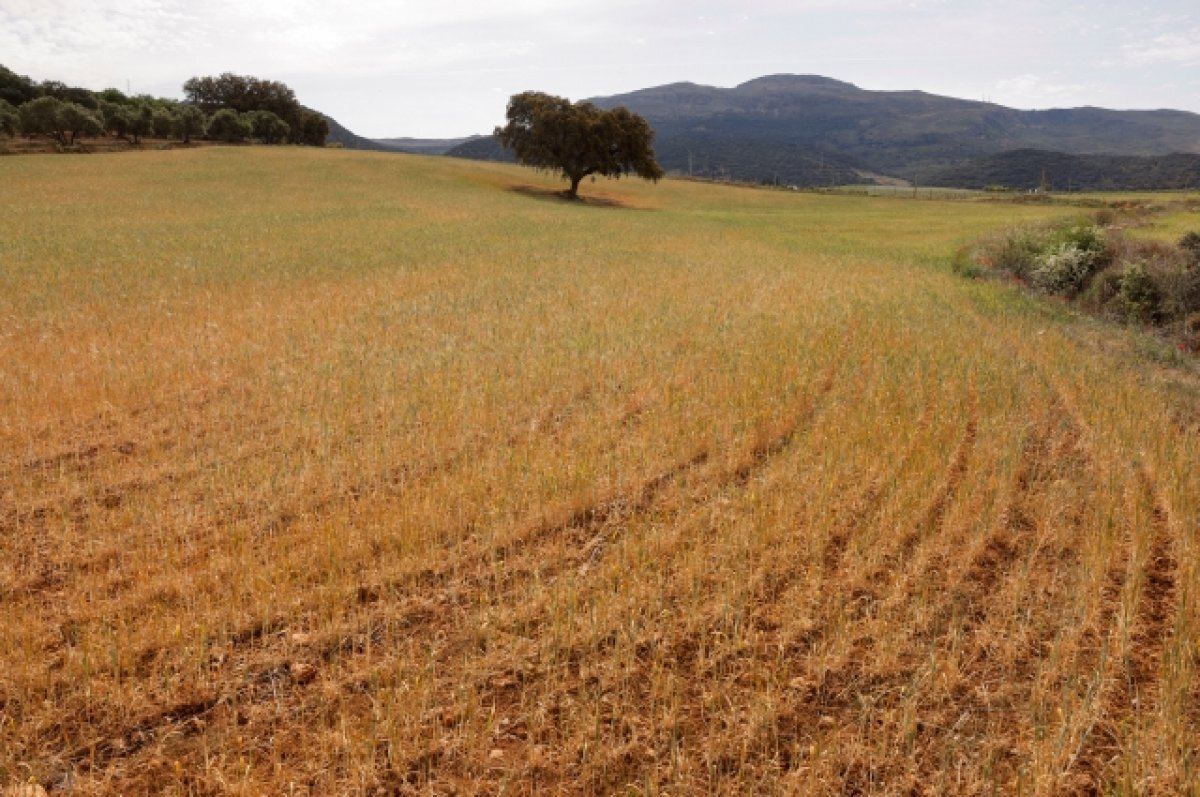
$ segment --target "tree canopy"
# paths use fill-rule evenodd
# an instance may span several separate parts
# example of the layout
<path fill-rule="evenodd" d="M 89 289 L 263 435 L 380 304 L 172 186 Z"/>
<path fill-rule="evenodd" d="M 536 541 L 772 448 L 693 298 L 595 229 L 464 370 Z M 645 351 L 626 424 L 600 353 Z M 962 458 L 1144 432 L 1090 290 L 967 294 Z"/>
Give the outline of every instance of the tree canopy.
<path fill-rule="evenodd" d="M 16 109 L 8 102 L 0 97 L 0 135 L 16 136 L 19 129 L 20 119 Z"/>
<path fill-rule="evenodd" d="M 78 149 L 81 139 L 108 135 L 139 146 L 143 138 L 176 138 L 188 144 L 197 136 L 232 142 L 251 140 L 265 144 L 302 144 L 324 147 L 329 133 L 329 121 L 321 114 L 299 104 L 292 89 L 280 82 L 226 73 L 213 77 L 193 77 L 184 83 L 185 102 L 143 94 L 131 96 L 113 87 L 97 92 L 51 80 L 38 82 L 0 66 L 0 137 L 44 137 L 56 141 L 60 148 Z M 222 115 L 215 125 L 210 125 L 210 116 Z"/>
<path fill-rule="evenodd" d="M 623 108 L 604 110 L 588 102 L 573 103 L 568 99 L 539 92 L 526 92 L 512 96 L 507 109 L 507 125 L 496 128 L 494 134 L 506 148 L 512 150 L 518 162 L 536 168 L 557 172 L 570 181 L 568 197 L 578 198 L 578 186 L 585 177 L 598 175 L 615 178 L 631 174 L 650 180 L 660 179 L 665 174 L 657 162 L 652 147 L 654 133 L 644 118 Z"/>
<path fill-rule="evenodd" d="M 79 104 L 72 102 L 65 102 L 47 94 L 25 104 L 19 110 L 19 121 L 22 131 L 28 134 L 40 134 L 49 136 L 63 146 L 72 146 L 78 137 L 86 135 L 99 135 L 103 130 L 103 126 L 90 110 Z"/>
<path fill-rule="evenodd" d="M 252 124 L 248 115 L 239 113 L 231 108 L 224 108 L 217 111 L 210 120 L 207 131 L 210 138 L 229 143 L 240 142 L 250 137 L 253 132 Z"/>
<path fill-rule="evenodd" d="M 286 120 L 290 116 L 301 108 L 292 90 L 281 82 L 261 79 L 226 72 L 218 76 L 192 77 L 182 85 L 187 102 L 209 113 L 225 108 L 231 108 L 240 113 L 255 111 L 269 111 Z"/>
<path fill-rule="evenodd" d="M 288 142 L 323 147 L 328 134 L 328 123 L 322 115 L 301 105 L 292 90 L 285 83 L 225 72 L 217 76 L 193 77 L 184 83 L 183 88 L 187 103 L 211 114 L 223 109 L 230 109 L 242 114 L 271 113 L 279 122 L 260 115 L 251 124 L 255 129 L 254 136 L 267 143 Z"/>

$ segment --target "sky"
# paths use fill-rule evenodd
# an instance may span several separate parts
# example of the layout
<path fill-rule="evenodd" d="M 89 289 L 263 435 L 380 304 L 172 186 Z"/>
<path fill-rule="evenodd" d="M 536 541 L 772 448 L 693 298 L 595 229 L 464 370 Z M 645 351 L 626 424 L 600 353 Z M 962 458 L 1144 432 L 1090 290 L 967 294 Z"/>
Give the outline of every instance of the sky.
<path fill-rule="evenodd" d="M 0 0 L 0 65 L 40 81 L 50 79 L 98 90 L 109 87 L 179 99 L 188 77 L 230 72 L 286 82 L 303 104 L 325 112 L 356 133 L 369 137 L 451 137 L 488 132 L 503 121 L 508 96 L 533 89 L 576 99 L 609 95 L 679 81 L 729 87 L 768 73 L 818 74 L 876 90 L 914 89 L 1028 109 L 1090 105 L 1123 109 L 1172 108 L 1200 112 L 1200 2 L 1175 0 L 1076 3 L 1039 0 L 747 0 L 732 2 L 657 0 L 439 0 L 358 0 L 352 4 L 326 0 L 121 0 Z"/>

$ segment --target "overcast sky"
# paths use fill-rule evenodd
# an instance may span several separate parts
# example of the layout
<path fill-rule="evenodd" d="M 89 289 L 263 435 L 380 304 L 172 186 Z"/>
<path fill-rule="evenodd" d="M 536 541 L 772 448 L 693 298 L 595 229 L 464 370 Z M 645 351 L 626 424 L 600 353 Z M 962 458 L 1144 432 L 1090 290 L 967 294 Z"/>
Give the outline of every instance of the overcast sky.
<path fill-rule="evenodd" d="M 258 3 L 241 0 L 0 0 L 0 64 L 35 79 L 177 97 L 187 77 L 228 71 L 286 82 L 305 105 L 324 111 L 360 135 L 444 137 L 486 132 L 502 121 L 508 96 L 532 88 L 578 99 L 684 80 L 726 87 L 769 73 L 820 74 L 871 89 L 915 89 L 1029 109 L 1091 105 L 1118 108 L 1175 108 L 1200 112 L 1200 1 L 1174 0 L 1076 3 L 1041 0 L 746 0 L 742 1 L 508 0 L 501 2 L 405 0 L 282 0 Z"/>

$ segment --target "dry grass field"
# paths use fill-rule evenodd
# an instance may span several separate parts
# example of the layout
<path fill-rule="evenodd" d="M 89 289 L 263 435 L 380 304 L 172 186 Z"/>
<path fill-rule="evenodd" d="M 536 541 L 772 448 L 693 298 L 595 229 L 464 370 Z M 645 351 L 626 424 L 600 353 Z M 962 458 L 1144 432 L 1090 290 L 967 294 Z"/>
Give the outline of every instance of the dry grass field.
<path fill-rule="evenodd" d="M 176 152 L 0 159 L 6 202 L 0 214 L 0 793 L 143 794 L 1027 794 L 1200 794 L 1200 534 L 1200 396 L 1193 366 L 1145 356 L 1146 342 L 996 284 L 960 280 L 944 264 L 956 247 L 992 229 L 1070 210 L 989 202 L 807 195 L 674 182 L 585 184 L 586 205 L 546 198 L 558 184 L 514 167 L 339 151 L 211 148 Z"/>

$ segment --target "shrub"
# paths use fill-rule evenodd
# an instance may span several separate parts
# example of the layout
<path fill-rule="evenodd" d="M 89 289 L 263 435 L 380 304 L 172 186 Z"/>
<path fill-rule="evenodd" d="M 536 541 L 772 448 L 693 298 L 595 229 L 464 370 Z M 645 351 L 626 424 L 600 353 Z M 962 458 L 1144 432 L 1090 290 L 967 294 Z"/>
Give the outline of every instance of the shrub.
<path fill-rule="evenodd" d="M 1030 273 L 1030 282 L 1037 289 L 1047 293 L 1069 296 L 1074 296 L 1081 290 L 1095 269 L 1096 255 L 1069 242 L 1063 242 L 1055 249 L 1038 257 L 1036 264 Z"/>
<path fill-rule="evenodd" d="M 1047 225 L 1019 227 L 986 240 L 976 249 L 975 260 L 980 266 L 1008 273 L 1020 279 L 1028 279 L 1041 290 L 1072 295 L 1082 289 L 1088 277 L 1111 261 L 1105 236 L 1100 228 L 1091 219 L 1081 218 Z"/>
<path fill-rule="evenodd" d="M 1101 259 L 1106 251 L 1106 241 L 1101 229 L 1090 219 L 1077 219 L 1052 228 L 1049 243 L 1049 248 L 1058 248 L 1064 246 L 1069 246 L 1087 254 L 1095 261 Z"/>
<path fill-rule="evenodd" d="M 1127 320 L 1140 323 L 1154 323 L 1162 317 L 1161 293 L 1152 276 L 1143 263 L 1135 263 L 1126 268 L 1119 278 L 1117 294 L 1115 300 L 1122 316 Z"/>
<path fill-rule="evenodd" d="M 1178 246 L 1188 257 L 1192 265 L 1200 268 L 1200 232 L 1194 231 L 1190 231 L 1182 236 L 1178 242 Z"/>
<path fill-rule="evenodd" d="M 1026 280 L 1032 288 L 1044 293 L 1076 299 L 1087 309 L 1125 322 L 1160 325 L 1179 337 L 1181 348 L 1200 353 L 1200 232 L 1190 232 L 1173 245 L 1159 241 L 1126 237 L 1115 230 L 1106 232 L 1098 226 L 1099 219 L 1075 219 L 1048 225 L 1018 227 L 991 237 L 957 255 L 950 265 L 956 273 L 975 277 L 983 267 L 1005 272 Z"/>
<path fill-rule="evenodd" d="M 1010 230 L 983 242 L 975 254 L 975 260 L 982 267 L 1005 272 L 1021 279 L 1026 279 L 1035 264 L 1043 244 L 1040 237 L 1034 228 L 1023 227 Z"/>
<path fill-rule="evenodd" d="M 1082 296 L 1081 300 L 1084 306 L 1095 312 L 1106 312 L 1114 309 L 1115 300 L 1119 293 L 1122 275 L 1118 269 L 1110 268 L 1099 273 L 1095 276 Z"/>

